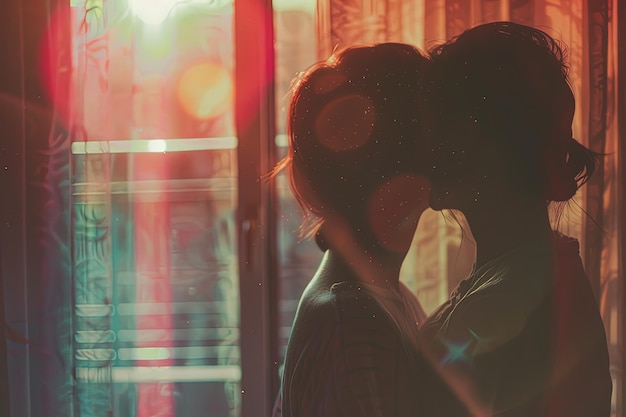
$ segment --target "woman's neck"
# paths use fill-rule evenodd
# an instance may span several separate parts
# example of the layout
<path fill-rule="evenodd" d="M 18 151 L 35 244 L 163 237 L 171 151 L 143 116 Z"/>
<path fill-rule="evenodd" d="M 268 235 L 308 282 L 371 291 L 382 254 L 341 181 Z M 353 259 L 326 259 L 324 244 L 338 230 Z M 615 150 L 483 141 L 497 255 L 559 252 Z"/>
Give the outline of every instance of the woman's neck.
<path fill-rule="evenodd" d="M 547 203 L 523 201 L 503 198 L 499 200 L 497 204 L 490 204 L 463 211 L 476 244 L 476 268 L 480 268 L 486 263 L 534 239 L 547 238 L 552 232 L 547 209 Z"/>
<path fill-rule="evenodd" d="M 328 248 L 325 260 L 327 267 L 339 276 L 344 273 L 348 279 L 360 280 L 365 283 L 386 287 L 398 288 L 400 270 L 408 248 L 403 253 L 386 250 L 379 245 L 373 243 L 369 244 L 365 243 L 366 239 L 360 239 L 364 234 L 355 232 L 355 228 L 349 226 L 345 221 L 326 221 L 320 230 L 323 240 Z"/>
<path fill-rule="evenodd" d="M 387 287 L 398 289 L 399 281 L 399 275 L 403 259 L 399 254 L 384 254 L 363 250 L 357 245 L 352 246 L 334 247 L 330 244 L 330 248 L 326 252 L 324 262 L 327 275 L 330 279 L 335 281 L 352 280 L 382 287 Z"/>

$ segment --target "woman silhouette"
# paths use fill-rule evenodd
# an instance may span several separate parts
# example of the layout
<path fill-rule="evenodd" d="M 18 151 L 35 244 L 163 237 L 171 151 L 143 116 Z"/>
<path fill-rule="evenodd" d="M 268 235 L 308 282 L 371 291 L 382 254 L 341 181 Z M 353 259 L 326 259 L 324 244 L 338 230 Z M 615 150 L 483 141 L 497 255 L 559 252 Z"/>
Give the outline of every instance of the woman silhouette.
<path fill-rule="evenodd" d="M 595 170 L 595 155 L 571 137 L 575 101 L 568 82 L 564 53 L 556 41 L 540 30 L 508 22 L 497 22 L 475 27 L 431 51 L 432 61 L 429 78 L 429 139 L 433 153 L 431 205 L 434 209 L 457 209 L 465 216 L 478 249 L 473 273 L 453 292 L 449 300 L 425 321 L 421 333 L 432 368 L 441 377 L 438 384 L 430 384 L 425 415 L 432 416 L 609 416 L 611 390 L 606 339 L 601 317 L 581 262 L 576 241 L 553 231 L 549 219 L 549 204 L 568 201 Z"/>
<path fill-rule="evenodd" d="M 415 416 L 419 409 L 418 386 L 417 323 L 424 315 L 417 301 L 399 281 L 399 270 L 410 245 L 419 217 L 428 204 L 428 184 L 423 175 L 427 169 L 419 139 L 419 78 L 428 60 L 414 48 L 403 44 L 388 43 L 374 46 L 352 47 L 311 68 L 296 81 L 288 115 L 289 155 L 278 167 L 290 170 L 292 188 L 306 216 L 305 229 L 325 252 L 321 264 L 302 295 L 294 321 L 285 359 L 282 390 L 275 412 L 286 417 Z"/>

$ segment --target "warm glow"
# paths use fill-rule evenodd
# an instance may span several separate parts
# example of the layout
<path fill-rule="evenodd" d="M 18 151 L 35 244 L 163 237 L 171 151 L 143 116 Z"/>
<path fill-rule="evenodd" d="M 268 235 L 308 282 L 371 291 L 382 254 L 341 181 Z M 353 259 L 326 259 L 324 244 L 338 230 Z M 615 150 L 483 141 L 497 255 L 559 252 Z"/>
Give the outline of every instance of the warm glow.
<path fill-rule="evenodd" d="M 130 6 L 136 16 L 145 23 L 154 25 L 162 23 L 168 16 L 178 0 L 129 0 Z"/>
<path fill-rule="evenodd" d="M 316 2 L 315 0 L 273 0 L 272 2 L 273 10 L 278 12 L 286 10 L 302 10 L 308 12 L 312 14 L 315 12 Z"/>
<path fill-rule="evenodd" d="M 157 139 L 153 140 L 148 141 L 148 148 L 149 152 L 165 152 L 167 148 L 167 145 L 165 140 L 161 139 Z"/>
<path fill-rule="evenodd" d="M 345 151 L 357 149 L 368 142 L 374 129 L 376 117 L 375 106 L 370 98 L 357 94 L 350 94 L 330 100 L 321 111 L 315 123 L 315 132 L 320 143 L 335 151 Z"/>
<path fill-rule="evenodd" d="M 185 71 L 180 79 L 178 87 L 178 96 L 179 102 L 183 109 L 190 115 L 199 119 L 208 119 L 217 117 L 230 110 L 233 100 L 233 88 L 231 76 L 228 70 L 219 64 L 213 63 L 202 63 L 194 66 Z"/>
<path fill-rule="evenodd" d="M 70 120 L 70 100 L 65 92 L 70 88 L 68 84 L 69 80 L 68 72 L 64 70 L 65 61 L 64 48 L 64 43 L 57 40 L 64 35 L 66 27 L 70 27 L 71 23 L 71 9 L 60 4 L 51 14 L 49 21 L 49 25 L 44 31 L 39 46 L 39 59 L 38 64 L 34 71 L 38 71 L 43 89 L 47 97 L 51 102 L 55 110 L 55 116 L 59 118 L 61 122 L 66 123 Z"/>

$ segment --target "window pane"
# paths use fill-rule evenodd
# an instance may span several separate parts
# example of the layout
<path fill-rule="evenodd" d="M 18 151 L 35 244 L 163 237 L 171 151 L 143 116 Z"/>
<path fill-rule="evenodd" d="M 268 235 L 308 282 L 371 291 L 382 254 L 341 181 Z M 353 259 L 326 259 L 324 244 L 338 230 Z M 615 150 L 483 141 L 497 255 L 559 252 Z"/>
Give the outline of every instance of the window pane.
<path fill-rule="evenodd" d="M 73 6 L 73 107 L 71 116 L 77 127 L 73 145 L 73 242 L 75 306 L 74 359 L 77 382 L 77 415 L 133 417 L 164 416 L 238 416 L 240 407 L 239 292 L 234 225 L 237 179 L 236 142 L 233 120 L 233 1 L 197 1 L 191 2 L 130 0 L 109 2 L 87 9 L 84 3 Z"/>
<path fill-rule="evenodd" d="M 287 110 L 291 95 L 289 90 L 293 79 L 300 72 L 317 61 L 316 42 L 314 17 L 316 0 L 273 0 L 276 65 L 276 84 L 277 144 L 279 158 L 285 157 L 287 151 L 285 131 Z M 282 172 L 277 179 L 278 211 L 279 219 L 277 223 L 278 231 L 279 268 L 280 280 L 280 330 L 281 362 L 283 359 L 293 319 L 301 293 L 314 273 L 321 258 L 322 253 L 313 242 L 308 240 L 299 241 L 298 232 L 301 220 L 301 211 L 290 190 L 288 176 Z"/>

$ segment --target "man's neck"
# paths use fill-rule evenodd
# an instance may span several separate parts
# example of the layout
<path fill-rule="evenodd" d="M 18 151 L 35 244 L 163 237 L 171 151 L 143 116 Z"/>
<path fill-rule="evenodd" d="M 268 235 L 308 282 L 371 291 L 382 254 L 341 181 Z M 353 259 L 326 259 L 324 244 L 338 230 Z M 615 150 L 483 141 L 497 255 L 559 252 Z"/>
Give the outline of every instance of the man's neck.
<path fill-rule="evenodd" d="M 476 244 L 476 267 L 480 267 L 486 263 L 534 239 L 546 238 L 550 235 L 552 230 L 550 225 L 547 207 L 547 203 L 541 202 L 516 201 L 512 199 L 500 199 L 498 203 L 478 207 L 474 210 L 466 210 L 464 213 Z"/>

